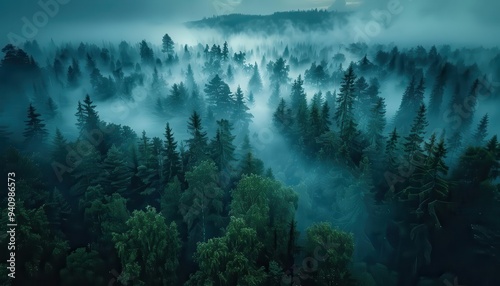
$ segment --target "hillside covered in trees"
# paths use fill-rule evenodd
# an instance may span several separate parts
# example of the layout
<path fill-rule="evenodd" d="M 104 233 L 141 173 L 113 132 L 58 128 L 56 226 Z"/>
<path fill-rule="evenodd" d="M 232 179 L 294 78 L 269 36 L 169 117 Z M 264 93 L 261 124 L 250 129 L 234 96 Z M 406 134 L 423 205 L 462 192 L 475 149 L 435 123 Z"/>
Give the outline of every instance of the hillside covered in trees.
<path fill-rule="evenodd" d="M 2 174 L 16 173 L 9 190 L 15 193 L 15 209 L 7 208 L 11 195 L 1 192 L 2 226 L 7 226 L 10 210 L 16 215 L 15 280 L 8 276 L 9 233 L 0 234 L 2 260 L 0 270 L 0 285 L 254 285 L 355 285 L 378 286 L 500 285 L 500 187 L 499 182 L 500 144 L 498 140 L 500 59 L 499 48 L 383 44 L 302 42 L 298 38 L 285 42 L 254 41 L 244 46 L 231 44 L 231 39 L 187 45 L 166 33 L 159 46 L 146 39 L 140 42 L 98 43 L 48 42 L 28 41 L 21 46 L 3 46 L 0 67 L 0 150 Z M 248 18 L 258 31 L 269 24 L 258 16 L 232 15 L 203 22 L 220 21 L 236 30 L 243 29 Z M 274 14 L 271 18 L 296 17 L 322 24 L 314 12 Z"/>

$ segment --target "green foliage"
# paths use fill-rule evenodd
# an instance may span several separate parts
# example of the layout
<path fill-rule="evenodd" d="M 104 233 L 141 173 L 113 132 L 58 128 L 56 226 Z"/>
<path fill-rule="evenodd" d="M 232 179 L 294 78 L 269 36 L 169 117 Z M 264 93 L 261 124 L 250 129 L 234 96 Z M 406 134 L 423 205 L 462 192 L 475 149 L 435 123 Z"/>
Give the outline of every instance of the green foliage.
<path fill-rule="evenodd" d="M 25 121 L 26 125 L 25 131 L 23 133 L 26 142 L 32 144 L 41 144 L 48 135 L 48 130 L 44 127 L 46 126 L 44 122 L 40 117 L 41 115 L 37 113 L 35 107 L 30 103 L 28 110 L 28 120 Z"/>
<path fill-rule="evenodd" d="M 181 244 L 175 222 L 167 225 L 164 218 L 153 208 L 148 206 L 145 211 L 134 211 L 132 215 L 126 222 L 126 231 L 118 233 L 113 232 L 113 241 L 123 268 L 120 278 L 122 283 L 131 282 L 135 285 L 175 285 L 177 280 L 176 272 L 179 265 L 178 258 Z"/>
<path fill-rule="evenodd" d="M 66 257 L 66 267 L 60 271 L 61 281 L 61 285 L 67 285 L 84 286 L 91 285 L 102 286 L 107 285 L 105 266 L 103 260 L 99 257 L 99 253 L 93 250 L 88 251 L 84 248 L 79 248 Z"/>
<path fill-rule="evenodd" d="M 329 223 L 324 222 L 322 223 L 316 223 L 309 227 L 306 232 L 307 239 L 305 251 L 311 257 L 317 260 L 317 270 L 310 274 L 316 285 L 351 285 L 351 278 L 348 268 L 351 261 L 354 250 L 354 244 L 352 235 L 333 228 Z M 310 267 L 313 265 L 307 265 Z"/>
<path fill-rule="evenodd" d="M 207 227 L 209 227 L 221 224 L 221 214 L 223 210 L 223 201 L 222 203 L 223 192 L 218 185 L 217 167 L 214 162 L 207 161 L 203 161 L 191 171 L 187 172 L 185 176 L 189 186 L 182 194 L 180 201 L 182 214 L 185 222 L 190 230 L 194 227 L 201 228 L 202 233 L 201 237 L 205 242 L 206 238 Z"/>
<path fill-rule="evenodd" d="M 194 258 L 199 265 L 199 269 L 190 279 L 185 285 L 213 285 L 222 286 L 241 285 L 256 286 L 263 285 L 267 276 L 263 267 L 258 267 L 255 262 L 263 245 L 258 239 L 256 231 L 252 228 L 246 225 L 244 219 L 232 217 L 224 236 L 210 239 L 207 242 L 199 243 Z"/>

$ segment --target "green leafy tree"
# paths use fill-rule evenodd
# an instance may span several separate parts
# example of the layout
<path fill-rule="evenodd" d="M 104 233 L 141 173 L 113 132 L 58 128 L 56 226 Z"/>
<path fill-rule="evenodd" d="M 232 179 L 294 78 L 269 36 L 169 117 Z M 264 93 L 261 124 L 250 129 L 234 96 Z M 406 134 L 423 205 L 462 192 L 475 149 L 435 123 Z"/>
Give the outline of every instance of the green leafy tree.
<path fill-rule="evenodd" d="M 221 216 L 223 209 L 223 191 L 219 188 L 218 183 L 217 168 L 214 162 L 207 161 L 202 161 L 198 166 L 194 167 L 192 171 L 186 173 L 185 177 L 189 187 L 183 192 L 180 200 L 181 206 L 181 212 L 190 232 L 195 226 L 201 233 L 202 241 L 206 241 L 208 230 L 214 231 L 215 228 L 221 224 L 222 220 Z"/>
<path fill-rule="evenodd" d="M 177 225 L 173 222 L 169 225 L 166 224 L 164 217 L 157 213 L 155 209 L 148 206 L 145 211 L 136 210 L 126 222 L 127 230 L 121 233 L 113 233 L 113 241 L 122 265 L 122 272 L 119 279 L 123 284 L 131 281 L 134 285 L 175 285 L 177 281 L 176 273 L 179 265 L 178 259 L 181 246 Z"/>
<path fill-rule="evenodd" d="M 314 281 L 314 285 L 353 285 L 349 269 L 349 265 L 351 261 L 354 250 L 354 243 L 352 235 L 333 228 L 329 223 L 324 222 L 322 223 L 316 223 L 308 228 L 306 232 L 307 241 L 305 250 L 307 254 L 318 259 L 317 270 L 310 274 Z"/>
<path fill-rule="evenodd" d="M 190 278 L 186 285 L 215 285 L 220 286 L 245 285 L 254 286 L 263 285 L 266 279 L 266 275 L 264 267 L 259 267 L 255 262 L 263 245 L 258 238 L 255 229 L 248 227 L 243 219 L 232 217 L 224 236 L 210 239 L 206 242 L 199 243 L 194 258 L 199 266 L 199 270 L 193 275 Z"/>
<path fill-rule="evenodd" d="M 100 285 L 105 286 L 108 281 L 105 279 L 106 275 L 104 262 L 97 251 L 93 250 L 89 252 L 84 248 L 79 248 L 66 257 L 66 267 L 60 271 L 61 283 L 63 285 L 72 285 L 79 286 L 94 285 L 98 286 Z"/>

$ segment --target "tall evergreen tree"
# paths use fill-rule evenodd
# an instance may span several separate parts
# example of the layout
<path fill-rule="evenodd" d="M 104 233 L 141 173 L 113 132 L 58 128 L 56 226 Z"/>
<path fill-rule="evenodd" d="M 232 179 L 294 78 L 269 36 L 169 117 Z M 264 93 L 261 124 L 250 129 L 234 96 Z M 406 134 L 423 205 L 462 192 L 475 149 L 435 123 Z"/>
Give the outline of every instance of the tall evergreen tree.
<path fill-rule="evenodd" d="M 349 145 L 354 138 L 356 134 L 357 130 L 357 125 L 355 121 L 353 110 L 355 98 L 355 84 L 356 76 L 354 73 L 353 65 L 351 64 L 347 70 L 342 81 L 339 94 L 336 103 L 337 109 L 335 113 L 335 120 L 336 120 L 340 135 L 345 144 Z"/>
<path fill-rule="evenodd" d="M 256 61 L 253 67 L 253 73 L 251 78 L 248 84 L 248 90 L 258 94 L 262 91 L 263 86 L 262 81 Z"/>
<path fill-rule="evenodd" d="M 46 126 L 44 122 L 40 117 L 41 116 L 36 110 L 34 106 L 31 103 L 28 108 L 28 115 L 27 113 L 28 120 L 25 121 L 26 125 L 25 130 L 23 133 L 26 143 L 35 144 L 41 144 L 45 139 L 48 135 L 48 130 L 44 127 Z"/>
<path fill-rule="evenodd" d="M 409 160 L 416 152 L 421 151 L 421 145 L 424 140 L 425 130 L 428 124 L 426 117 L 426 108 L 424 104 L 422 104 L 419 109 L 418 113 L 413 122 L 409 135 L 405 137 L 404 150 L 406 155 Z"/>
<path fill-rule="evenodd" d="M 243 132 L 248 129 L 249 125 L 252 121 L 253 115 L 249 112 L 249 108 L 245 102 L 244 95 L 239 85 L 235 94 L 235 100 L 233 113 L 231 117 L 237 128 L 237 130 L 243 130 Z"/>
<path fill-rule="evenodd" d="M 180 155 L 177 149 L 177 143 L 174 139 L 174 135 L 170 126 L 167 122 L 165 132 L 165 147 L 163 151 L 164 161 L 163 168 L 164 172 L 163 177 L 165 182 L 169 182 L 178 175 L 181 170 L 181 166 Z"/>
<path fill-rule="evenodd" d="M 170 36 L 167 34 L 165 34 L 162 39 L 162 52 L 167 54 L 168 57 L 173 56 L 174 52 L 174 43 Z"/>
<path fill-rule="evenodd" d="M 234 99 L 229 87 L 217 74 L 210 82 L 206 85 L 204 90 L 207 96 L 207 101 L 210 107 L 213 111 L 216 118 L 219 119 L 225 118 L 225 119 L 229 118 L 230 114 L 233 109 L 234 105 Z"/>
<path fill-rule="evenodd" d="M 478 146 L 482 146 L 485 142 L 486 138 L 488 135 L 488 128 L 489 118 L 488 114 L 485 114 L 481 119 L 477 127 L 475 132 L 472 137 L 472 141 L 473 145 Z"/>
<path fill-rule="evenodd" d="M 444 94 L 444 90 L 448 76 L 449 69 L 448 64 L 445 64 L 441 70 L 435 81 L 430 97 L 429 106 L 429 114 L 432 120 L 438 119 L 441 109 Z"/>
<path fill-rule="evenodd" d="M 218 168 L 218 170 L 224 172 L 228 172 L 232 169 L 231 164 L 235 159 L 235 146 L 232 144 L 235 138 L 232 134 L 233 127 L 228 120 L 222 119 L 217 121 L 218 129 L 217 129 L 215 138 L 211 142 L 210 146 L 212 158 Z"/>
<path fill-rule="evenodd" d="M 207 136 L 206 132 L 203 129 L 200 116 L 195 110 L 189 119 L 188 126 L 188 130 L 191 137 L 187 140 L 188 152 L 188 163 L 190 167 L 194 167 L 200 162 L 207 158 L 208 149 Z"/>
<path fill-rule="evenodd" d="M 63 164 L 66 162 L 66 158 L 68 154 L 68 152 L 66 148 L 68 143 L 67 142 L 67 141 L 63 136 L 59 128 L 56 128 L 56 131 L 55 136 L 53 140 L 53 149 L 51 159 L 56 162 Z"/>
<path fill-rule="evenodd" d="M 110 195 L 113 193 L 117 193 L 125 197 L 127 195 L 126 192 L 129 187 L 131 183 L 132 174 L 131 170 L 127 165 L 127 163 L 124 159 L 124 154 L 113 144 L 109 150 L 108 149 L 107 155 L 103 162 L 104 173 L 106 190 L 106 195 Z"/>

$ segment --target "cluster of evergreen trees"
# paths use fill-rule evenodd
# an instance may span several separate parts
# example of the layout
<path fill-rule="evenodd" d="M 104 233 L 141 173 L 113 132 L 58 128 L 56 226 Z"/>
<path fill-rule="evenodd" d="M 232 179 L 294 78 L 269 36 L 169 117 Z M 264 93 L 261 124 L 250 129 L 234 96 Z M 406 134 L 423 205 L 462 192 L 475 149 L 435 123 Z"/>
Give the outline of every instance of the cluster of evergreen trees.
<path fill-rule="evenodd" d="M 4 106 L 23 107 L 23 132 L 15 132 L 14 126 L 0 126 L 2 171 L 18 173 L 16 216 L 19 224 L 18 277 L 15 281 L 1 280 L 14 285 L 80 285 L 118 283 L 132 285 L 297 285 L 392 285 L 417 285 L 447 272 L 460 273 L 467 282 L 495 283 L 500 223 L 494 219 L 500 204 L 498 183 L 500 146 L 496 136 L 491 136 L 490 117 L 478 108 L 479 97 L 484 95 L 484 78 L 478 64 L 466 65 L 464 59 L 478 51 L 415 47 L 410 49 L 353 44 L 338 52 L 302 43 L 283 47 L 283 53 L 265 45 L 243 51 L 235 51 L 226 43 L 192 47 L 177 45 L 167 33 L 160 48 L 143 41 L 134 46 L 125 42 L 101 47 L 90 44 L 52 46 L 53 53 L 45 55 L 34 41 L 22 48 L 6 45 L 0 67 L 1 87 L 9 94 L 21 95 L 15 102 L 10 95 L 1 99 Z M 261 159 L 251 122 L 263 114 L 249 112 L 255 106 L 267 106 L 274 112 L 268 127 L 285 140 L 284 147 L 298 158 L 289 166 L 275 169 L 272 158 Z M 121 122 L 105 122 L 98 111 L 101 101 L 122 100 L 148 111 L 162 125 L 161 130 L 144 130 L 140 134 Z M 387 116 L 386 101 L 393 96 L 382 92 L 397 79 L 403 92 L 399 108 L 392 119 Z M 64 108 L 71 108 L 75 123 L 69 132 L 60 126 Z M 360 59 L 344 69 L 347 57 Z M 188 128 L 187 137 L 182 140 L 178 128 Z M 70 99 L 69 95 L 86 94 L 81 101 Z M 182 127 L 173 126 L 178 118 L 185 122 Z M 480 275 L 463 269 L 477 267 Z M 138 93 L 146 93 L 146 100 L 139 101 Z M 313 222 L 299 228 L 297 221 Z M 43 68 L 36 59 L 45 59 L 47 63 Z M 496 103 L 497 98 L 490 96 L 489 102 Z"/>

